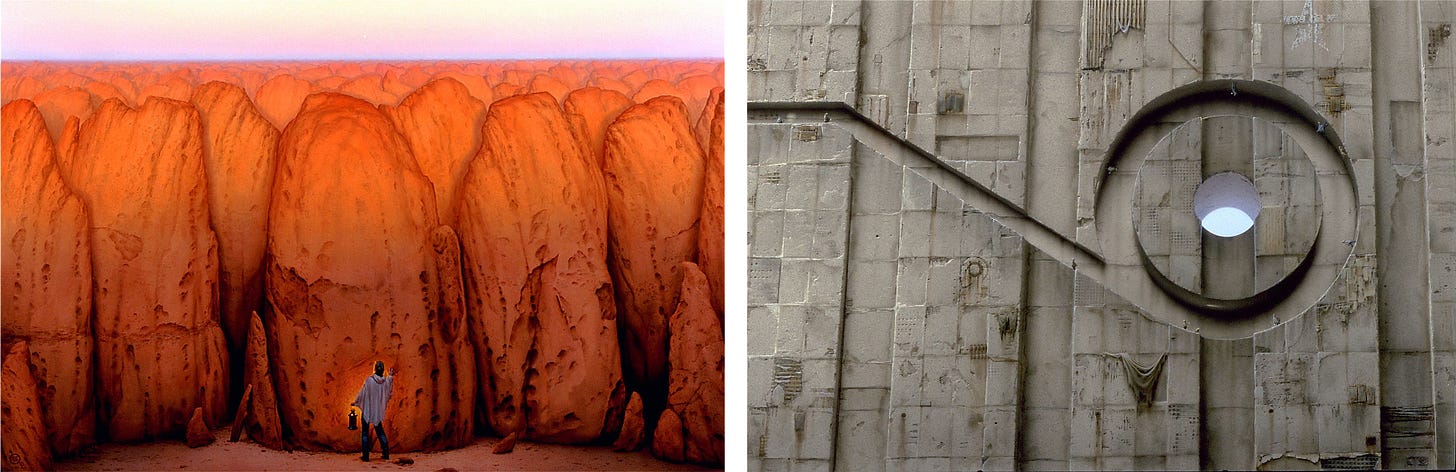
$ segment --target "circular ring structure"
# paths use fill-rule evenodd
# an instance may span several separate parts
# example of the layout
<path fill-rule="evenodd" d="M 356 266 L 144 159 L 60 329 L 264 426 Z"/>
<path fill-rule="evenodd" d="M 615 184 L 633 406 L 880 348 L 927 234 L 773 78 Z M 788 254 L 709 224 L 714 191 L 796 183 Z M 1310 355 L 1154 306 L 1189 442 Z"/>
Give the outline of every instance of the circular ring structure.
<path fill-rule="evenodd" d="M 1106 280 L 1134 277 L 1134 269 L 1184 309 L 1179 313 L 1148 313 L 1167 322 L 1192 322 L 1214 337 L 1242 337 L 1267 328 L 1282 319 L 1287 321 L 1314 306 L 1334 284 L 1353 253 L 1354 246 L 1345 242 L 1356 240 L 1358 202 L 1353 169 L 1344 146 L 1333 127 L 1308 104 L 1289 91 L 1270 82 L 1230 79 L 1222 79 L 1197 82 L 1178 87 L 1150 101 L 1143 109 L 1131 116 L 1110 144 L 1098 187 L 1095 216 L 1098 241 L 1108 266 Z M 1140 169 L 1150 150 L 1162 137 L 1162 132 L 1190 120 L 1224 115 L 1249 116 L 1276 124 L 1302 149 L 1313 164 L 1320 191 L 1320 223 L 1309 252 L 1281 281 L 1246 298 L 1219 299 L 1192 292 L 1171 281 L 1150 262 L 1130 221 L 1138 178 L 1135 172 L 1117 173 L 1116 169 Z"/>

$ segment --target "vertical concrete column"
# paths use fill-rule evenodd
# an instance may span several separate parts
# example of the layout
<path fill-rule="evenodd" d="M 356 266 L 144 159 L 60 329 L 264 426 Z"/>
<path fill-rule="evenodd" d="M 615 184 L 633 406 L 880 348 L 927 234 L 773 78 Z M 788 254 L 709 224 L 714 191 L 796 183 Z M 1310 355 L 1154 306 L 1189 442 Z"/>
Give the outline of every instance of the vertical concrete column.
<path fill-rule="evenodd" d="M 1429 249 L 1427 232 L 1409 229 L 1427 227 L 1427 206 L 1424 177 L 1426 173 L 1422 119 L 1421 67 L 1422 57 L 1419 5 L 1413 2 L 1374 2 L 1370 6 L 1372 48 L 1383 52 L 1372 57 L 1373 121 L 1389 126 L 1374 126 L 1374 185 L 1376 206 L 1379 290 L 1380 366 L 1384 374 L 1380 387 L 1383 466 L 1389 468 L 1436 467 L 1431 346 L 1431 297 L 1427 264 L 1412 262 L 1424 259 Z"/>
<path fill-rule="evenodd" d="M 1201 278 L 1203 283 L 1202 292 L 1206 296 L 1224 299 L 1237 299 L 1249 297 L 1255 293 L 1255 245 L 1258 238 L 1253 230 L 1235 236 L 1222 238 L 1207 231 L 1200 231 L 1203 274 Z M 1202 119 L 1202 175 L 1205 180 L 1212 175 L 1225 172 L 1233 172 L 1254 180 L 1253 144 L 1252 140 L 1253 118 L 1236 116 L 1221 116 Z"/>
<path fill-rule="evenodd" d="M 850 169 L 853 139 L 843 129 L 814 120 L 798 123 L 750 125 L 751 155 L 749 159 L 751 223 L 749 309 L 749 461 L 754 467 L 777 470 L 820 470 L 832 467 L 837 426 L 841 333 L 845 299 L 846 249 L 848 244 Z"/>
<path fill-rule="evenodd" d="M 1032 97 L 1027 144 L 1027 206 L 1029 213 L 1064 234 L 1072 234 L 1077 222 L 1077 175 L 1078 57 L 1077 50 L 1066 45 L 1079 43 L 1080 2 L 1034 2 L 1031 12 L 1032 27 L 1030 44 Z M 1022 384 L 1020 425 L 1017 430 L 1018 468 L 1067 469 L 1071 417 L 1068 402 L 1071 376 L 1071 364 L 1073 271 L 1034 248 L 1027 254 L 1026 305 L 1021 361 Z"/>
<path fill-rule="evenodd" d="M 1078 18 L 1072 7 L 1076 3 L 1066 2 L 1061 5 L 1039 2 L 1033 5 L 1031 44 L 1032 55 L 1030 79 L 1032 91 L 1030 107 L 1029 134 L 1027 141 L 1027 184 L 1026 201 L 1028 213 L 1065 236 L 1071 236 L 1076 226 L 1077 193 L 1076 188 L 1078 167 L 1077 148 L 1079 95 L 1078 90 L 1078 56 L 1075 49 L 1065 47 L 1079 41 Z"/>
<path fill-rule="evenodd" d="M 841 378 L 837 464 L 844 470 L 885 470 L 887 462 L 888 420 L 892 350 L 895 333 L 898 260 L 902 210 L 900 196 L 904 168 L 861 146 L 856 146 L 852 167 L 850 247 Z"/>
<path fill-rule="evenodd" d="M 1456 40 L 1451 39 L 1452 29 L 1456 27 L 1456 6 L 1449 2 L 1423 1 L 1418 6 L 1420 42 L 1416 50 L 1426 52 L 1422 69 L 1422 101 L 1425 115 L 1424 126 L 1425 136 L 1424 165 L 1427 220 L 1430 304 L 1429 319 L 1432 357 L 1435 439 L 1436 468 L 1447 469 L 1456 468 L 1456 93 L 1451 88 L 1456 82 Z"/>
<path fill-rule="evenodd" d="M 1073 293 L 1078 286 L 1083 290 L 1099 288 L 1083 277 L 1077 278 L 1074 286 L 1074 272 L 1037 249 L 1031 249 L 1027 266 L 1027 294 L 1022 363 L 1022 401 L 1021 424 L 1018 430 L 1018 469 L 1067 469 L 1071 419 L 1069 405 L 1071 372 L 1072 316 Z"/>
<path fill-rule="evenodd" d="M 863 114 L 897 135 L 905 136 L 907 117 L 909 113 L 909 70 L 911 38 L 912 3 L 900 1 L 868 1 L 861 4 L 861 44 L 859 50 L 859 73 L 858 80 L 861 93 L 857 107 Z"/>
<path fill-rule="evenodd" d="M 1250 470 L 1255 469 L 1253 439 L 1254 435 L 1253 424 L 1254 393 L 1253 380 L 1253 345 L 1251 337 L 1235 340 L 1202 339 L 1200 343 L 1200 380 L 1202 413 L 1202 456 L 1199 467 L 1206 470 Z"/>

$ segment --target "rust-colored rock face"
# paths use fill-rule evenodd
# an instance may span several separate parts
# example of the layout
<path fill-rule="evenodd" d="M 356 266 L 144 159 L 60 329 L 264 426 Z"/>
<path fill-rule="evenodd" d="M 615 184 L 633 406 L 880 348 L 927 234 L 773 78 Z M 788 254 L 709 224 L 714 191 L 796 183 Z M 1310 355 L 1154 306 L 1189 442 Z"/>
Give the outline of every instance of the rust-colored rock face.
<path fill-rule="evenodd" d="M 382 107 L 405 138 L 422 172 L 432 182 L 440 223 L 454 225 L 456 195 L 470 163 L 480 147 L 480 131 L 486 105 L 472 96 L 466 86 L 450 77 L 431 82 L 408 96 L 396 107 Z"/>
<path fill-rule="evenodd" d="M 46 443 L 46 433 L 37 385 L 30 368 L 28 347 L 25 341 L 6 341 L 3 358 L 0 362 L 0 381 L 4 386 L 0 396 L 0 437 L 4 438 L 0 451 L 4 457 L 4 469 L 9 470 L 47 470 L 51 468 L 51 455 Z"/>
<path fill-rule="evenodd" d="M 435 248 L 454 244 L 450 233 L 437 237 L 434 195 L 403 140 L 383 114 L 367 102 L 343 95 L 323 93 L 310 96 L 281 138 L 270 222 L 266 294 L 273 309 L 267 328 L 277 357 L 272 360 L 283 422 L 304 448 L 344 451 L 357 448 L 358 435 L 338 426 L 376 359 L 399 368 L 385 424 L 396 449 L 404 451 L 459 446 L 472 430 L 473 358 L 463 331 L 442 329 L 453 320 L 441 319 L 442 284 L 441 276 Z"/>
<path fill-rule="evenodd" d="M 210 82 L 196 89 L 191 99 L 198 112 L 203 133 L 203 160 L 207 181 L 209 212 L 219 245 L 220 319 L 232 353 L 241 353 L 245 347 L 249 318 L 262 302 L 262 264 L 266 248 L 267 219 L 275 166 L 275 151 L 280 133 L 257 110 L 240 87 L 220 82 Z M 241 356 L 235 356 L 231 371 L 240 376 Z"/>
<path fill-rule="evenodd" d="M 635 451 L 641 448 L 643 443 L 645 424 L 643 418 L 643 407 L 640 395 L 633 393 L 626 409 L 620 433 L 613 443 L 613 450 L 621 452 Z"/>
<path fill-rule="evenodd" d="M 603 147 L 607 128 L 623 111 L 635 104 L 622 93 L 594 87 L 588 87 L 571 92 L 566 98 L 564 104 L 564 113 L 597 167 L 600 167 L 603 159 Z"/>
<path fill-rule="evenodd" d="M 211 444 L 215 439 L 204 419 L 203 409 L 199 407 L 194 410 L 187 424 L 186 433 L 186 444 L 191 448 L 195 448 L 205 446 Z"/>
<path fill-rule="evenodd" d="M 190 411 L 201 405 L 215 424 L 225 410 L 228 353 L 217 318 L 217 246 L 210 224 L 202 151 L 202 136 L 197 113 L 189 103 L 153 97 L 137 110 L 109 99 L 80 127 L 74 142 L 64 145 L 59 167 L 85 203 L 91 217 L 93 259 L 99 417 L 112 439 L 124 441 L 153 438 L 182 431 Z"/>
<path fill-rule="evenodd" d="M 491 427 L 501 434 L 521 432 L 524 439 L 571 443 L 591 441 L 602 435 L 609 411 L 622 407 L 612 403 L 612 394 L 621 382 L 617 342 L 617 326 L 611 279 L 606 266 L 606 198 L 599 169 L 589 161 L 551 95 L 537 92 L 500 101 L 493 105 L 482 131 L 483 142 L 464 184 L 459 223 L 471 294 L 467 297 L 482 373 L 482 396 Z"/>
<path fill-rule="evenodd" d="M 88 216 L 82 200 L 65 185 L 56 166 L 54 148 L 38 110 L 27 100 L 16 100 L 4 106 L 0 122 L 0 152 L 4 171 L 3 188 L 3 227 L 2 251 L 4 297 L 0 297 L 4 336 L 14 339 L 30 339 L 28 363 L 36 368 L 35 382 L 39 385 L 49 448 L 59 455 L 69 455 L 95 440 L 93 369 L 94 346 L 91 323 L 92 295 L 92 274 Z"/>
<path fill-rule="evenodd" d="M 270 79 L 262 84 L 257 90 L 255 97 L 255 101 L 260 112 L 277 128 L 282 129 L 295 118 L 305 97 L 312 93 L 315 88 L 313 84 L 286 74 L 281 74 Z"/>
<path fill-rule="evenodd" d="M 269 370 L 269 359 L 267 351 L 267 340 L 263 323 L 255 311 L 249 317 L 248 339 L 245 354 L 243 383 L 252 387 L 248 400 L 249 418 L 247 425 L 248 436 L 256 442 L 265 446 L 276 449 L 284 447 L 283 437 L 278 410 L 276 392 Z"/>
<path fill-rule="evenodd" d="M 621 335 L 625 374 L 634 390 L 642 393 L 649 419 L 662 407 L 667 371 L 667 319 L 677 304 L 677 294 L 682 276 L 678 263 L 696 258 L 699 212 L 702 204 L 704 156 L 692 133 L 681 101 L 674 97 L 660 97 L 627 109 L 606 131 L 604 164 L 609 206 L 609 232 L 618 302 L 621 307 Z"/>
<path fill-rule="evenodd" d="M 721 294 L 721 222 L 721 102 L 709 92 L 722 84 L 721 64 L 696 61 L 537 61 L 496 62 L 2 63 L 3 145 L 3 329 L 6 340 L 27 340 L 45 446 L 61 457 L 99 440 L 183 439 L 196 410 L 198 425 L 224 426 L 268 448 L 358 451 L 357 431 L 346 430 L 348 406 L 377 359 L 399 369 L 385 424 L 396 451 L 441 449 L 472 443 L 474 432 L 527 441 L 584 444 L 628 437 L 634 448 L 652 444 L 652 428 L 669 404 L 669 317 L 679 304 L 681 262 L 697 262 L 709 271 L 708 287 Z M 691 440 L 692 416 L 675 410 L 683 437 Z"/>
<path fill-rule="evenodd" d="M 74 87 L 60 87 L 51 89 L 36 95 L 34 102 L 45 120 L 45 124 L 53 141 L 58 140 L 67 117 L 87 118 L 94 109 L 99 105 L 100 101 L 95 99 L 92 94 L 83 89 Z"/>
<path fill-rule="evenodd" d="M 706 276 L 710 290 L 712 305 L 721 323 L 724 312 L 724 172 L 724 123 L 723 88 L 717 88 L 709 98 L 707 107 L 694 130 L 706 156 L 703 200 L 700 215 L 697 262 Z"/>
<path fill-rule="evenodd" d="M 669 358 L 670 367 L 667 407 L 663 412 L 663 419 L 671 417 L 673 422 L 662 421 L 658 423 L 654 439 L 654 453 L 665 459 L 705 464 L 722 464 L 724 455 L 724 350 L 721 326 L 711 304 L 707 279 L 694 263 L 684 262 L 682 268 L 684 274 L 679 302 L 669 321 L 671 335 Z"/>

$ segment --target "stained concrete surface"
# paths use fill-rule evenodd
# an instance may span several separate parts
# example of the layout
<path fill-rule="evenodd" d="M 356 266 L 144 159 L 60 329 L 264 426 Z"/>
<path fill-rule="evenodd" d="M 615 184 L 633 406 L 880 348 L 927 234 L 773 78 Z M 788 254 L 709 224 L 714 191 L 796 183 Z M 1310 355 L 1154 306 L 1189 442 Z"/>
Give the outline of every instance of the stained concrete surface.
<path fill-rule="evenodd" d="M 818 470 L 1456 468 L 1456 132 L 1456 52 L 1449 40 L 1456 2 L 1083 0 L 1079 1 L 760 1 L 748 4 L 749 156 L 748 462 L 751 470 Z M 1251 233 L 1226 240 L 1201 231 L 1189 217 L 1192 193 L 1203 178 L 1222 171 L 1237 171 L 1257 184 L 1263 207 Z M 1307 258 L 1313 268 L 1277 304 L 1256 313 L 1219 313 L 1191 306 L 1149 280 L 1150 267 L 1191 293 L 1233 300 L 1274 287 Z M 1229 79 L 1267 85 L 1290 98 L 1277 106 L 1237 87 L 1211 104 L 1176 103 L 1160 122 L 1139 121 L 1161 96 Z M 1162 358 L 1151 401 L 1139 402 L 1124 362 L 1149 367 Z M 854 111 L 838 111 L 823 102 L 845 103 Z M 1130 256 L 1141 246 L 1148 265 Z"/>

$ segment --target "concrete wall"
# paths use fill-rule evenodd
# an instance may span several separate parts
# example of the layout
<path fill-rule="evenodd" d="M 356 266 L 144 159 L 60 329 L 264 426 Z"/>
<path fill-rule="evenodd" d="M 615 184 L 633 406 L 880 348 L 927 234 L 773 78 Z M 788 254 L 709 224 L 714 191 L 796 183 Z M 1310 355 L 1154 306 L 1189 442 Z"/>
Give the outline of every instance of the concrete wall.
<path fill-rule="evenodd" d="M 749 465 L 755 470 L 1176 469 L 1338 467 L 1456 468 L 1456 142 L 1456 41 L 1449 40 L 1456 2 L 1083 0 L 1079 1 L 760 1 L 749 2 L 748 69 L 750 102 L 844 102 L 858 113 L 808 113 L 749 104 Z M 1287 89 L 1318 118 L 1310 123 L 1214 119 L 1188 128 L 1136 169 L 1109 169 L 1111 148 L 1133 116 L 1170 89 L 1216 79 L 1255 80 Z M 1133 224 L 1158 269 L 1192 292 L 1233 299 L 1266 289 L 1294 270 L 1317 228 L 1350 228 L 1329 277 L 1305 279 L 1319 291 L 1296 311 L 1286 306 L 1228 323 L 1174 304 L 1154 303 L 1157 286 L 1116 280 L 1105 231 L 1108 224 Z M 1232 239 L 1200 234 L 1183 201 L 1201 179 L 1222 170 L 1244 173 L 1258 185 L 1263 206 L 1254 231 Z M 1339 135 L 1347 180 L 1319 170 L 1292 137 L 1325 132 Z M 1146 182 L 1135 212 L 1113 218 L 1098 212 L 1100 190 L 1125 177 Z M 1321 208 L 1322 194 L 1351 179 L 1355 184 L 1347 213 Z M 1161 359 L 1150 398 L 1140 402 L 1130 381 Z M 1242 114 L 1236 97 L 1199 113 Z M 1152 125 L 1146 134 L 1162 136 L 1181 122 Z"/>

